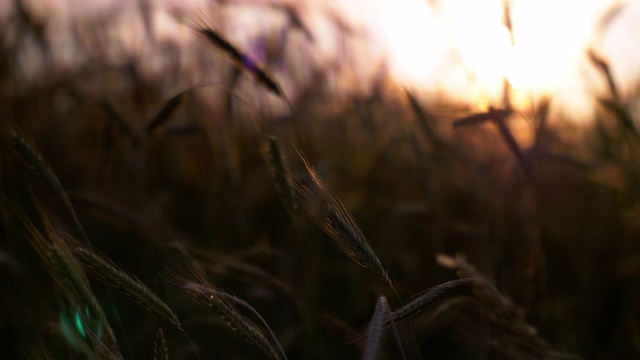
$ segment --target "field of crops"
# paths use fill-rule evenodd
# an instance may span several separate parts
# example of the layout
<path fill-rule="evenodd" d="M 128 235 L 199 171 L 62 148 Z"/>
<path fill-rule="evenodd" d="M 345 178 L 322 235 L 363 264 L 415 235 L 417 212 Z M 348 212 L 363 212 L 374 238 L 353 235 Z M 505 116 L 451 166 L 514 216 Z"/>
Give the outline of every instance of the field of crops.
<path fill-rule="evenodd" d="M 389 45 L 375 30 L 376 20 L 361 2 L 191 1 L 186 5 L 167 0 L 69 2 L 13 0 L 0 3 L 0 340 L 0 358 L 51 359 L 357 359 L 628 359 L 640 357 L 640 140 L 635 89 L 613 68 L 614 60 L 593 48 L 581 61 L 602 89 L 582 93 L 590 108 L 588 121 L 577 122 L 550 92 L 523 99 L 507 80 L 485 85 L 452 56 L 447 66 L 432 64 L 439 76 L 423 88 L 399 79 Z M 637 8 L 616 8 L 616 17 Z"/>

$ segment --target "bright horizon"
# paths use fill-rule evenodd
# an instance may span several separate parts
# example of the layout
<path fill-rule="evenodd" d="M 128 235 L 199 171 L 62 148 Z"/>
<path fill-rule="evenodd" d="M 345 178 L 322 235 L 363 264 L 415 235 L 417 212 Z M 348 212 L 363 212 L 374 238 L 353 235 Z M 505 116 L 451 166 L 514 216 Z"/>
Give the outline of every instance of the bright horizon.
<path fill-rule="evenodd" d="M 561 113 L 578 121 L 592 118 L 595 104 L 593 98 L 595 93 L 606 94 L 603 77 L 592 65 L 585 54 L 591 49 L 608 61 L 618 85 L 626 96 L 630 96 L 639 79 L 640 70 L 640 53 L 631 46 L 640 33 L 635 19 L 640 18 L 640 1 L 623 2 L 607 0 L 569 1 L 495 0 L 482 1 L 464 0 L 435 1 L 405 0 L 390 2 L 378 0 L 375 3 L 381 24 L 379 33 L 388 45 L 388 59 L 397 80 L 427 94 L 442 93 L 461 101 L 469 100 L 484 108 L 501 97 L 503 78 L 508 79 L 514 90 L 515 106 L 524 109 L 530 105 L 528 99 L 551 96 Z M 504 3 L 509 2 L 513 34 L 513 45 L 504 20 Z M 464 72 L 469 78 L 452 87 L 446 81 L 453 81 L 460 71 Z M 608 13 L 611 20 L 608 25 L 603 24 Z M 490 98 L 475 97 L 475 91 Z"/>
<path fill-rule="evenodd" d="M 532 99 L 551 96 L 556 112 L 576 122 L 593 119 L 596 95 L 606 95 L 605 80 L 585 55 L 590 48 L 608 61 L 622 96 L 627 99 L 634 96 L 640 82 L 640 53 L 635 46 L 640 40 L 640 0 L 622 1 L 608 0 L 559 1 L 541 0 L 394 0 L 238 0 L 221 5 L 203 0 L 146 0 L 152 10 L 148 16 L 153 19 L 155 41 L 179 43 L 185 82 L 212 75 L 196 67 L 203 65 L 194 55 L 193 36 L 170 15 L 175 7 L 200 11 L 243 49 L 267 65 L 292 99 L 317 84 L 313 73 L 325 70 L 335 101 L 332 106 L 339 107 L 344 94 L 369 92 L 382 65 L 399 87 L 409 87 L 424 98 L 471 104 L 480 109 L 499 104 L 505 78 L 511 82 L 514 107 L 526 111 Z M 121 0 L 22 0 L 34 19 L 43 21 L 54 54 L 50 58 L 54 69 L 80 68 L 92 58 L 82 54 L 70 29 L 82 26 L 106 26 L 108 43 L 91 51 L 104 51 L 108 61 L 119 63 L 131 55 L 139 59 L 147 76 L 165 76 L 171 63 L 157 47 L 150 46 L 142 26 L 138 3 Z M 33 49 L 33 43 L 25 40 L 20 66 L 24 83 L 36 82 L 50 71 Z M 0 2 L 0 27 L 10 24 L 13 2 Z M 504 20 L 504 4 L 509 4 L 513 33 L 513 41 Z M 305 31 L 294 29 L 287 11 L 296 14 Z M 247 97 L 260 98 L 261 94 L 246 86 L 242 89 Z M 283 104 L 269 105 L 272 110 L 280 105 L 283 111 L 289 111 Z"/>

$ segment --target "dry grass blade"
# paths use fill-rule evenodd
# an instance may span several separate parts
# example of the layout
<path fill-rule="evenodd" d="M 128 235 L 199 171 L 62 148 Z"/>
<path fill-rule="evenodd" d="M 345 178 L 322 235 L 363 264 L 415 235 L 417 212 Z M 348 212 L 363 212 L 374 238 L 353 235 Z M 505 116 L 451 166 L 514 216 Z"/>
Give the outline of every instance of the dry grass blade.
<path fill-rule="evenodd" d="M 523 171 L 528 175 L 530 175 L 528 166 L 526 160 L 520 147 L 515 138 L 507 126 L 503 121 L 494 121 L 503 139 L 507 145 L 512 154 L 516 157 Z"/>
<path fill-rule="evenodd" d="M 614 115 L 618 122 L 629 136 L 635 140 L 640 142 L 640 132 L 636 126 L 633 118 L 631 114 L 625 106 L 621 106 L 618 102 L 607 99 L 599 99 L 599 103 L 606 109 Z"/>
<path fill-rule="evenodd" d="M 159 111 L 151 120 L 147 125 L 145 129 L 147 135 L 149 135 L 164 123 L 169 120 L 175 111 L 184 100 L 187 94 L 190 89 L 187 89 L 173 96 L 173 97 L 166 101 L 162 108 Z"/>
<path fill-rule="evenodd" d="M 587 54 L 593 64 L 605 77 L 611 94 L 611 98 L 602 98 L 598 99 L 599 104 L 608 111 L 613 114 L 627 134 L 628 134 L 636 141 L 640 141 L 640 133 L 636 127 L 634 119 L 626 107 L 622 105 L 619 92 L 608 62 L 599 55 L 594 50 L 589 50 Z"/>
<path fill-rule="evenodd" d="M 297 211 L 298 205 L 296 201 L 295 194 L 290 185 L 291 181 L 291 175 L 284 155 L 281 150 L 278 140 L 275 137 L 271 136 L 267 138 L 266 155 L 272 176 L 274 179 L 278 193 L 282 202 L 292 219 L 296 219 L 295 215 Z"/>
<path fill-rule="evenodd" d="M 618 99 L 619 95 L 616 83 L 611 72 L 609 65 L 605 59 L 604 59 L 593 50 L 588 50 L 587 54 L 590 60 L 598 70 L 600 70 L 606 78 L 608 87 L 611 94 L 614 99 Z"/>
<path fill-rule="evenodd" d="M 418 100 L 411 91 L 405 89 L 405 94 L 409 101 L 411 108 L 413 112 L 416 116 L 420 125 L 424 132 L 430 139 L 436 137 L 429 123 L 435 121 L 435 118 L 429 114 L 426 113 L 420 105 Z"/>
<path fill-rule="evenodd" d="M 513 29 L 513 25 L 511 13 L 512 13 L 511 8 L 511 1 L 509 0 L 503 0 L 503 20 L 504 26 L 508 29 L 510 37 L 510 41 L 513 46 L 515 43 L 515 41 Z"/>
<path fill-rule="evenodd" d="M 536 106 L 534 113 L 534 117 L 537 124 L 535 130 L 535 135 L 533 144 L 528 149 L 524 150 L 522 154 L 524 158 L 526 167 L 528 174 L 534 175 L 534 169 L 543 170 L 540 162 L 543 157 L 548 154 L 548 150 L 545 148 L 547 139 L 547 123 L 550 104 L 549 98 L 542 98 Z"/>
<path fill-rule="evenodd" d="M 101 99 L 101 104 L 104 109 L 107 113 L 129 136 L 136 147 L 140 146 L 142 142 L 141 136 L 138 130 L 132 125 L 130 121 L 126 119 L 116 110 L 112 104 L 105 99 Z"/>
<path fill-rule="evenodd" d="M 429 306 L 463 289 L 467 288 L 474 283 L 477 279 L 467 278 L 460 279 L 454 280 L 436 286 L 429 289 L 423 294 L 417 297 L 413 300 L 400 308 L 392 312 L 387 318 L 387 322 L 390 323 L 391 321 L 396 322 L 402 321 L 414 316 Z"/>
<path fill-rule="evenodd" d="M 513 109 L 508 106 L 503 109 L 497 109 L 490 107 L 488 111 L 483 113 L 475 114 L 469 116 L 458 120 L 454 122 L 454 128 L 456 128 L 481 124 L 487 122 L 491 122 L 496 125 L 501 136 L 505 142 L 509 150 L 517 159 L 523 171 L 527 177 L 531 176 L 530 170 L 528 164 L 520 147 L 515 138 L 507 126 L 505 122 L 514 112 Z M 505 103 L 510 102 L 509 97 L 505 95 Z M 504 93 L 508 95 L 508 91 L 506 88 Z M 508 82 L 505 82 L 505 87 L 508 87 Z"/>
<path fill-rule="evenodd" d="M 423 133 L 430 142 L 441 151 L 448 148 L 439 138 L 434 131 L 431 125 L 437 122 L 435 116 L 427 112 L 420 104 L 418 100 L 411 91 L 405 89 L 405 94 L 409 101 L 410 106 L 418 121 L 418 125 L 419 125 Z"/>
<path fill-rule="evenodd" d="M 299 153 L 302 160 L 315 188 L 314 190 L 292 181 L 290 186 L 298 197 L 298 201 L 313 220 L 332 240 L 341 250 L 361 266 L 374 272 L 378 275 L 393 289 L 393 285 L 374 250 L 344 206 L 326 185 L 314 169 L 310 165 L 303 155 Z"/>
<path fill-rule="evenodd" d="M 28 139 L 9 116 L 4 109 L 0 109 L 0 132 L 4 142 L 10 146 L 10 150 L 20 159 L 41 176 L 49 186 L 69 213 L 83 240 L 88 244 L 90 243 L 85 231 L 69 198 L 67 193 L 56 174 L 44 159 L 41 153 L 34 144 L 34 142 Z"/>
<path fill-rule="evenodd" d="M 272 76 L 265 70 L 264 66 L 234 45 L 223 36 L 211 27 L 205 26 L 196 27 L 196 31 L 208 42 L 220 50 L 231 59 L 234 64 L 240 69 L 251 74 L 256 81 L 279 97 L 286 100 L 280 86 L 273 76 Z"/>
<path fill-rule="evenodd" d="M 30 220 L 19 210 L 13 208 L 13 211 L 30 235 L 29 240 L 42 259 L 49 273 L 68 299 L 77 310 L 76 315 L 76 323 L 82 324 L 80 328 L 84 339 L 88 338 L 97 354 L 103 358 L 118 359 L 122 358 L 119 351 L 115 337 L 106 317 L 91 288 L 84 272 L 73 255 L 57 233 L 48 217 L 42 209 L 38 208 L 42 222 L 47 232 L 48 240 Z"/>
<path fill-rule="evenodd" d="M 538 125 L 536 129 L 534 148 L 539 151 L 545 140 L 545 133 L 547 130 L 548 118 L 550 106 L 550 100 L 547 98 L 540 102 L 536 110 L 536 118 L 538 122 Z"/>
<path fill-rule="evenodd" d="M 169 354 L 168 349 L 163 330 L 161 327 L 158 327 L 154 343 L 153 354 L 153 360 L 169 360 Z"/>
<path fill-rule="evenodd" d="M 110 260 L 103 257 L 90 250 L 78 243 L 74 239 L 67 237 L 73 252 L 93 275 L 103 281 L 108 285 L 119 291 L 133 301 L 150 311 L 168 320 L 179 329 L 183 330 L 177 317 L 167 304 L 163 301 L 138 279 L 127 273 Z"/>
<path fill-rule="evenodd" d="M 497 109 L 490 107 L 489 111 L 482 113 L 474 114 L 455 121 L 453 124 L 454 128 L 477 125 L 491 121 L 502 122 L 514 113 L 512 109 Z"/>
<path fill-rule="evenodd" d="M 212 285 L 200 283 L 189 282 L 183 285 L 183 289 L 191 296 L 209 309 L 215 314 L 223 319 L 228 327 L 240 335 L 244 340 L 260 349 L 268 356 L 273 359 L 280 359 L 280 357 L 269 341 L 265 337 L 255 324 L 249 320 L 235 309 L 232 305 L 227 302 Z"/>

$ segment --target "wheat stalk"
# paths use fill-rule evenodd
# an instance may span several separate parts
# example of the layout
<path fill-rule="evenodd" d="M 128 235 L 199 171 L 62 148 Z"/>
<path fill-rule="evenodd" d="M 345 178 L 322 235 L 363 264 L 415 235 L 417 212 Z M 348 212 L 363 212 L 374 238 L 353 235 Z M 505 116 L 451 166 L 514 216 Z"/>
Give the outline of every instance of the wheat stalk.
<path fill-rule="evenodd" d="M 149 122 L 146 126 L 145 129 L 146 134 L 149 135 L 156 129 L 162 125 L 165 122 L 170 119 L 173 114 L 178 107 L 182 104 L 191 88 L 182 91 L 172 97 L 166 101 L 162 107 L 158 112 Z"/>
<path fill-rule="evenodd" d="M 134 146 L 139 147 L 142 142 L 142 137 L 139 131 L 129 120 L 122 116 L 108 100 L 102 99 L 100 102 L 103 108 L 107 113 L 127 134 L 131 139 Z"/>

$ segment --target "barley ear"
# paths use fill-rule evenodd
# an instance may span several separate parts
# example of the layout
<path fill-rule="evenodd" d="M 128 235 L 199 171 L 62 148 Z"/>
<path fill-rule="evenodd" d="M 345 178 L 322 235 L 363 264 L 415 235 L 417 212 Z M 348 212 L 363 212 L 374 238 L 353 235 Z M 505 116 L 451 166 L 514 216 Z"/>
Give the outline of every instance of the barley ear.
<path fill-rule="evenodd" d="M 167 345 L 163 330 L 161 327 L 158 327 L 155 338 L 154 342 L 153 353 L 153 360 L 169 360 L 169 354 Z"/>
<path fill-rule="evenodd" d="M 92 275 L 98 278 L 111 287 L 117 290 L 136 303 L 140 305 L 144 308 L 168 320 L 179 329 L 183 330 L 177 317 L 167 304 L 163 301 L 138 279 L 124 271 L 111 260 L 97 254 L 93 251 L 80 244 L 74 239 L 67 235 L 66 238 L 74 254 L 82 262 Z"/>
<path fill-rule="evenodd" d="M 113 332 L 104 313 L 91 288 L 83 270 L 65 243 L 61 239 L 48 216 L 36 202 L 36 207 L 40 215 L 41 220 L 46 231 L 46 237 L 23 212 L 12 207 L 13 212 L 17 217 L 29 234 L 29 241 L 41 257 L 50 275 L 76 310 L 76 330 L 81 332 L 81 337 L 90 342 L 94 350 L 101 358 L 118 359 L 122 358 Z"/>
<path fill-rule="evenodd" d="M 130 121 L 120 114 L 110 102 L 106 99 L 102 99 L 101 104 L 104 110 L 106 111 L 110 118 L 112 118 L 131 139 L 132 143 L 137 147 L 141 146 L 142 140 L 141 135 L 136 127 Z"/>
<path fill-rule="evenodd" d="M 260 320 L 263 326 L 268 332 L 272 339 L 273 345 L 274 343 L 282 357 L 282 359 L 287 360 L 287 357 L 279 341 L 275 335 L 271 328 L 265 320 L 259 313 L 255 308 L 245 301 L 233 295 L 227 293 L 221 290 L 218 290 L 218 295 L 223 299 L 228 302 L 239 305 L 250 311 L 254 316 Z"/>
<path fill-rule="evenodd" d="M 374 272 L 393 289 L 393 285 L 377 255 L 353 219 L 344 206 L 323 181 L 315 170 L 300 151 L 299 155 L 303 161 L 307 172 L 315 188 L 311 189 L 291 180 L 290 185 L 296 195 L 301 206 L 315 223 L 330 237 L 334 244 L 348 256 L 361 266 Z"/>
<path fill-rule="evenodd" d="M 201 283 L 187 282 L 182 288 L 191 296 L 206 307 L 213 313 L 223 319 L 227 327 L 241 336 L 247 342 L 255 346 L 272 359 L 278 360 L 283 359 L 273 347 L 256 325 L 236 310 L 234 306 L 225 300 L 225 296 L 220 296 L 221 292 L 211 285 L 206 283 Z"/>
<path fill-rule="evenodd" d="M 470 287 L 476 280 L 472 278 L 463 278 L 440 284 L 429 289 L 424 293 L 405 305 L 394 311 L 387 316 L 387 323 L 398 322 L 409 319 L 431 305 L 441 300 L 462 290 Z"/>
<path fill-rule="evenodd" d="M 258 83 L 286 102 L 291 109 L 291 105 L 282 90 L 280 85 L 275 78 L 265 69 L 264 65 L 259 62 L 230 41 L 220 30 L 211 26 L 211 21 L 205 20 L 205 15 L 196 13 L 199 10 L 194 10 L 183 19 L 177 20 L 192 28 L 205 41 L 223 54 L 240 70 L 251 75 Z"/>
<path fill-rule="evenodd" d="M 146 134 L 149 135 L 153 133 L 153 131 L 169 120 L 177 108 L 180 106 L 187 96 L 189 90 L 192 89 L 188 89 L 180 92 L 172 97 L 166 101 L 162 107 L 158 112 L 149 122 L 146 126 L 145 129 Z"/>

